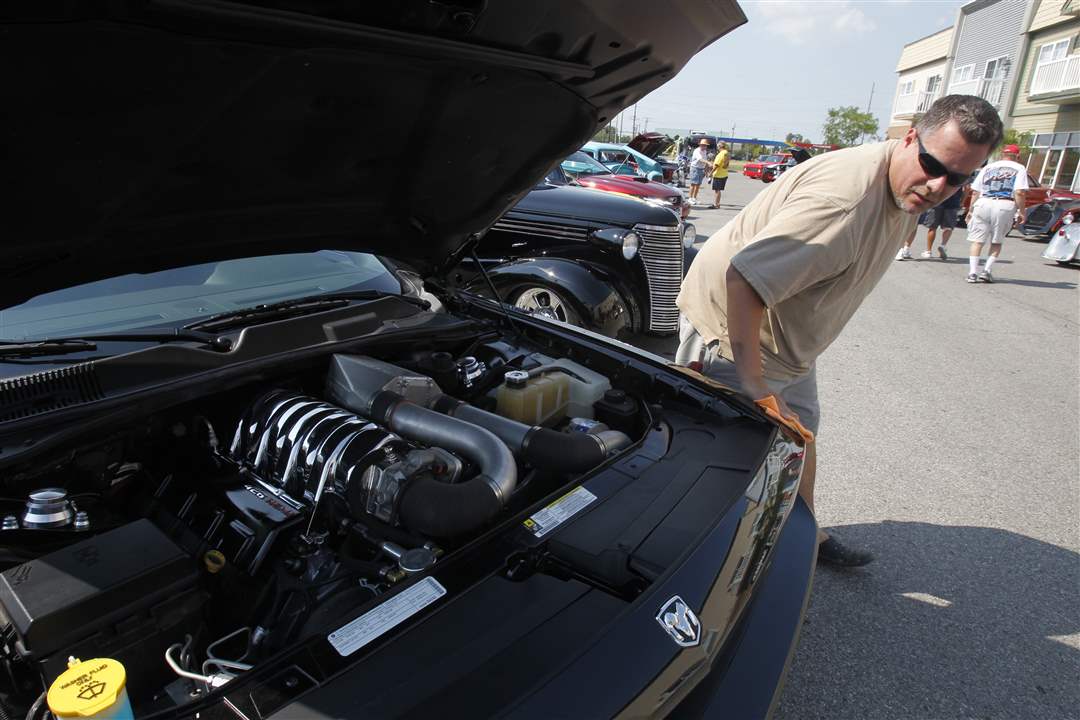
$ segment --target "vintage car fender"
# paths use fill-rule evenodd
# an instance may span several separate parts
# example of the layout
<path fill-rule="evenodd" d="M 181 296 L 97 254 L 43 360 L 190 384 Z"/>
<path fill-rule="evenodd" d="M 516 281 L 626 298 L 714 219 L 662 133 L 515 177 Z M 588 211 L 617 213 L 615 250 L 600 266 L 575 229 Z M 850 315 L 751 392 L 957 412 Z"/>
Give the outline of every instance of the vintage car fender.
<path fill-rule="evenodd" d="M 1064 264 L 1074 262 L 1080 262 L 1080 225 L 1073 223 L 1067 225 L 1061 230 L 1052 236 L 1049 244 L 1042 254 L 1043 258 L 1051 260 Z"/>
<path fill-rule="evenodd" d="M 585 264 L 562 258 L 540 257 L 518 259 L 487 269 L 487 273 L 503 301 L 509 301 L 522 287 L 539 285 L 549 287 L 572 306 L 587 328 L 611 337 L 617 337 L 621 331 L 633 329 L 635 316 L 640 314 L 630 293 L 620 292 L 611 278 L 600 270 Z M 472 279 L 469 290 L 481 292 L 486 289 L 482 277 Z"/>

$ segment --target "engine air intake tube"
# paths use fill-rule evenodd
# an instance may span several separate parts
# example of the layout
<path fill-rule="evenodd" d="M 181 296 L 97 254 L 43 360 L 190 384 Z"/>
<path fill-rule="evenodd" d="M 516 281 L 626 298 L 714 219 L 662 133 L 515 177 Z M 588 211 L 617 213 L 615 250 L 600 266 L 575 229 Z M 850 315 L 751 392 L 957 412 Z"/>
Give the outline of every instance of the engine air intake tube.
<path fill-rule="evenodd" d="M 406 527 L 432 537 L 443 538 L 457 536 L 475 529 L 494 517 L 513 493 L 517 482 L 517 469 L 513 455 L 504 443 L 491 432 L 468 422 L 441 414 L 410 402 L 391 391 L 380 391 L 372 399 L 369 416 L 404 437 L 432 446 L 442 447 L 459 453 L 480 467 L 480 475 L 464 483 L 447 484 L 428 477 L 419 478 L 407 485 L 400 502 L 400 517 Z"/>
<path fill-rule="evenodd" d="M 489 430 L 525 460 L 536 467 L 567 473 L 584 472 L 598 465 L 606 459 L 608 455 L 631 444 L 630 438 L 622 432 L 609 430 L 594 434 L 578 433 L 563 433 L 539 426 L 530 426 L 486 411 L 443 394 L 432 402 L 432 407 L 437 411 Z"/>

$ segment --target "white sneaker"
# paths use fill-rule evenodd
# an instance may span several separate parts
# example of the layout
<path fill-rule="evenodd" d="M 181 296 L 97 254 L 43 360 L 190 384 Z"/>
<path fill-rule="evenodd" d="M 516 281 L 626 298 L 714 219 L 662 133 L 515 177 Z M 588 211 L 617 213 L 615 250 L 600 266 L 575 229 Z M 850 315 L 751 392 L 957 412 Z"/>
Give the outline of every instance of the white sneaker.
<path fill-rule="evenodd" d="M 923 259 L 929 259 L 933 257 L 933 253 L 929 251 L 924 251 L 919 255 Z"/>
<path fill-rule="evenodd" d="M 906 247 L 901 247 L 898 251 L 895 257 L 895 260 L 900 261 L 910 259 L 911 255 L 909 249 Z"/>
<path fill-rule="evenodd" d="M 938 246 L 937 251 L 939 256 L 941 260 L 946 260 L 948 256 L 944 246 Z"/>

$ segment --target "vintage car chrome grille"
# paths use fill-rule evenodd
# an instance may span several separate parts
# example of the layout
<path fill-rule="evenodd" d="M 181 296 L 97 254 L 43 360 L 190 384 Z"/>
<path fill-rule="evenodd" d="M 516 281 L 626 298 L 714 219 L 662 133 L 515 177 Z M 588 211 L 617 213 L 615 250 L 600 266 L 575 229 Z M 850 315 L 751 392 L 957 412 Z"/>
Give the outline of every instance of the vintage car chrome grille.
<path fill-rule="evenodd" d="M 650 305 L 648 330 L 655 332 L 672 332 L 678 329 L 679 310 L 675 303 L 680 290 L 683 274 L 684 255 L 681 236 L 681 226 L 656 226 L 638 224 L 633 229 L 640 235 L 642 240 L 639 252 L 645 267 L 649 288 Z"/>
<path fill-rule="evenodd" d="M 503 217 L 491 226 L 493 230 L 538 236 L 559 239 L 579 241 L 588 241 L 588 228 L 521 220 Z"/>

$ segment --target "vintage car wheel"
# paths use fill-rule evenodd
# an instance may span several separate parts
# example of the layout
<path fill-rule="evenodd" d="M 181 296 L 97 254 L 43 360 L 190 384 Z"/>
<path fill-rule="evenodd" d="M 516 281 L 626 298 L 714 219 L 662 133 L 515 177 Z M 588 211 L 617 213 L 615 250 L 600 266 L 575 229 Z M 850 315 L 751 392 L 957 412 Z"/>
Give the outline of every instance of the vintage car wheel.
<path fill-rule="evenodd" d="M 514 306 L 532 314 L 557 320 L 576 325 L 581 325 L 580 319 L 569 303 L 553 290 L 545 286 L 529 286 L 519 291 L 513 301 Z"/>

